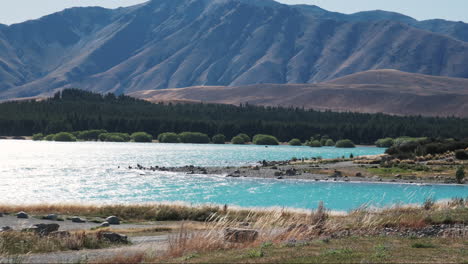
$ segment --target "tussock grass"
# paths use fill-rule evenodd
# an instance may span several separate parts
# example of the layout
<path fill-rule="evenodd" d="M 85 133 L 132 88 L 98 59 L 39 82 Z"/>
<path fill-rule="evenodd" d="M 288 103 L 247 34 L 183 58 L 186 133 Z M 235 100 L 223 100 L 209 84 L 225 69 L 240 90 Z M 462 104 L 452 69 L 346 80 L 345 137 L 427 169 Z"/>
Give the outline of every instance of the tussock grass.
<path fill-rule="evenodd" d="M 81 232 L 74 233 L 67 237 L 42 237 L 34 233 L 28 232 L 22 232 L 12 231 L 10 232 L 4 232 L 0 233 L 0 255 L 6 256 L 33 253 L 43 253 L 69 250 L 92 249 L 106 248 L 112 245 L 111 243 L 101 237 L 99 232 L 89 232 L 91 233 Z"/>
<path fill-rule="evenodd" d="M 219 206 L 190 206 L 175 204 L 151 204 L 129 205 L 87 205 L 65 204 L 49 204 L 27 205 L 12 205 L 4 204 L 0 206 L 0 212 L 4 212 L 15 213 L 21 211 L 39 215 L 53 213 L 64 215 L 76 215 L 90 217 L 106 217 L 112 215 L 116 216 L 127 221 L 180 221 L 184 220 L 201 221 L 205 221 L 210 218 L 212 214 L 224 214 L 228 213 Z M 242 215 L 248 214 L 249 210 L 229 210 L 236 216 L 242 217 Z"/>

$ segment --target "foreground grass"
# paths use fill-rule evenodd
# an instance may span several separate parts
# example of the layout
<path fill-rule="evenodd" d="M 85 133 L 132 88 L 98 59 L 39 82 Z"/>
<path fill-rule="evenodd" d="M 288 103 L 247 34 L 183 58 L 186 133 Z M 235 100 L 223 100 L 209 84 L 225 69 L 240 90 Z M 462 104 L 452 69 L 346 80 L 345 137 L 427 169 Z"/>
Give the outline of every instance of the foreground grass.
<path fill-rule="evenodd" d="M 215 206 L 193 207 L 178 205 L 131 205 L 97 206 L 62 205 L 0 206 L 0 211 L 12 212 L 21 211 L 38 214 L 54 213 L 95 217 L 115 215 L 129 221 L 141 222 L 166 220 L 174 226 L 123 230 L 117 231 L 129 235 L 141 235 L 171 233 L 167 245 L 167 252 L 157 258 L 150 252 L 128 252 L 113 259 L 98 260 L 94 263 L 196 262 L 205 263 L 245 262 L 258 263 L 278 262 L 285 263 L 367 263 L 424 262 L 433 263 L 460 262 L 467 259 L 468 244 L 465 235 L 447 235 L 451 238 L 433 237 L 412 240 L 413 232 L 437 225 L 452 225 L 457 224 L 463 226 L 468 224 L 468 201 L 464 199 L 454 199 L 443 203 L 428 202 L 423 206 L 396 206 L 391 208 L 375 210 L 363 208 L 344 214 L 334 214 L 322 206 L 313 211 L 263 210 L 238 210 Z M 4 254 L 18 254 L 59 251 L 63 250 L 106 247 L 107 245 L 81 239 L 77 246 L 66 239 L 57 242 L 54 238 L 42 238 L 29 234 L 14 232 L 0 236 L 0 244 Z M 255 242 L 233 243 L 228 242 L 224 239 L 223 230 L 234 227 L 249 228 L 259 231 L 258 238 Z M 288 243 L 293 240 L 304 241 L 299 243 Z M 390 228 L 392 233 L 381 232 Z M 97 229 L 94 233 L 107 229 Z M 181 221 L 194 219 L 198 221 Z M 11 233 L 16 236 L 8 237 Z"/>
<path fill-rule="evenodd" d="M 284 243 L 275 244 L 267 243 L 251 248 L 227 250 L 222 250 L 206 253 L 191 253 L 181 257 L 162 260 L 154 260 L 154 262 L 167 263 L 465 263 L 468 259 L 468 243 L 462 239 L 453 239 L 433 238 L 417 239 L 394 237 L 352 237 L 343 239 L 317 240 L 309 242 L 292 244 Z M 429 246 L 420 248 L 414 245 L 419 244 Z"/>
<path fill-rule="evenodd" d="M 72 234 L 68 237 L 42 237 L 34 233 L 27 232 L 10 231 L 12 232 L 4 232 L 0 233 L 0 256 L 5 256 L 35 253 L 44 253 L 70 250 L 93 249 L 97 249 L 110 247 L 112 244 L 101 237 L 99 232 L 79 232 Z"/>

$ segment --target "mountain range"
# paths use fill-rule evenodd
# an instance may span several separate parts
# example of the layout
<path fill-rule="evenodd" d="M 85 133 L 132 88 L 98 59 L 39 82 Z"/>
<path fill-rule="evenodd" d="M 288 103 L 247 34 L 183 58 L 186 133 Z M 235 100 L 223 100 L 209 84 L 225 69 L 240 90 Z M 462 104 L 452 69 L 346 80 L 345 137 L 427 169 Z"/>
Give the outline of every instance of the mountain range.
<path fill-rule="evenodd" d="M 325 10 L 316 6 L 280 4 L 271 0 L 153 0 L 139 5 L 111 10 L 97 7 L 73 8 L 49 15 L 42 18 L 8 26 L 0 24 L 0 100 L 49 95 L 59 89 L 74 87 L 100 92 L 133 93 L 140 91 L 197 86 L 256 87 L 260 84 L 274 83 L 278 88 L 284 84 L 309 84 L 315 86 L 331 85 L 337 78 L 362 72 L 372 73 L 376 70 L 393 69 L 413 74 L 463 78 L 468 78 L 468 24 L 443 20 L 418 21 L 405 15 L 383 11 L 367 11 L 348 15 Z M 331 109 L 340 108 L 330 105 Z M 386 92 L 393 92 L 387 87 Z M 394 93 L 400 92 L 395 88 Z"/>

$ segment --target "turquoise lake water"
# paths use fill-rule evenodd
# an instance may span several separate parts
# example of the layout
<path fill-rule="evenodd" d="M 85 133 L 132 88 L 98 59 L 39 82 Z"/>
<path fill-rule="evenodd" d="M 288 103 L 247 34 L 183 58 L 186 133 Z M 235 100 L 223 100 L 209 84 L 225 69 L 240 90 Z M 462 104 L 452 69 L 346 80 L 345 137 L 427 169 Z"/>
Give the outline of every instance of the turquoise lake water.
<path fill-rule="evenodd" d="M 437 200 L 468 196 L 468 186 L 442 185 L 422 186 L 418 185 L 296 181 L 292 180 L 238 179 L 226 178 L 222 175 L 209 176 L 201 175 L 186 175 L 182 173 L 146 172 L 124 169 L 131 165 L 140 164 L 146 166 L 233 166 L 253 164 L 261 160 L 285 160 L 293 158 L 314 157 L 332 158 L 353 155 L 368 155 L 384 153 L 384 149 L 369 147 L 362 147 L 354 149 L 319 148 L 280 146 L 266 148 L 261 146 L 167 144 L 105 143 L 88 142 L 67 143 L 0 140 L 0 203 L 49 203 L 64 202 L 87 203 L 129 203 L 152 202 L 174 202 L 179 201 L 191 204 L 226 204 L 247 207 L 286 207 L 307 209 L 316 207 L 319 201 L 323 201 L 329 209 L 344 211 L 354 209 L 362 205 L 377 206 L 388 206 L 396 204 L 421 203 L 429 196 Z"/>

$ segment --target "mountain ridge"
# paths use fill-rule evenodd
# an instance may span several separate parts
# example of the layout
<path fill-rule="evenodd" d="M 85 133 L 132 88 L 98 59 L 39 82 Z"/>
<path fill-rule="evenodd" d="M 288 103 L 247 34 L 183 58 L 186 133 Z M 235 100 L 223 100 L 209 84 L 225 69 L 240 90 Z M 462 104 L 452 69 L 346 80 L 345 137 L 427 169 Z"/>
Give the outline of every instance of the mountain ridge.
<path fill-rule="evenodd" d="M 409 72 L 456 77 L 468 77 L 468 69 L 462 65 L 468 58 L 468 43 L 437 33 L 428 32 L 397 21 L 347 21 L 315 18 L 304 14 L 300 8 L 271 1 L 221 0 L 214 1 L 198 0 L 154 0 L 140 5 L 112 10 L 101 8 L 73 8 L 35 20 L 0 28 L 0 99 L 37 96 L 50 94 L 59 89 L 74 87 L 100 92 L 130 93 L 141 90 L 207 85 L 236 86 L 250 84 L 273 83 L 316 83 L 367 70 L 390 68 Z"/>

